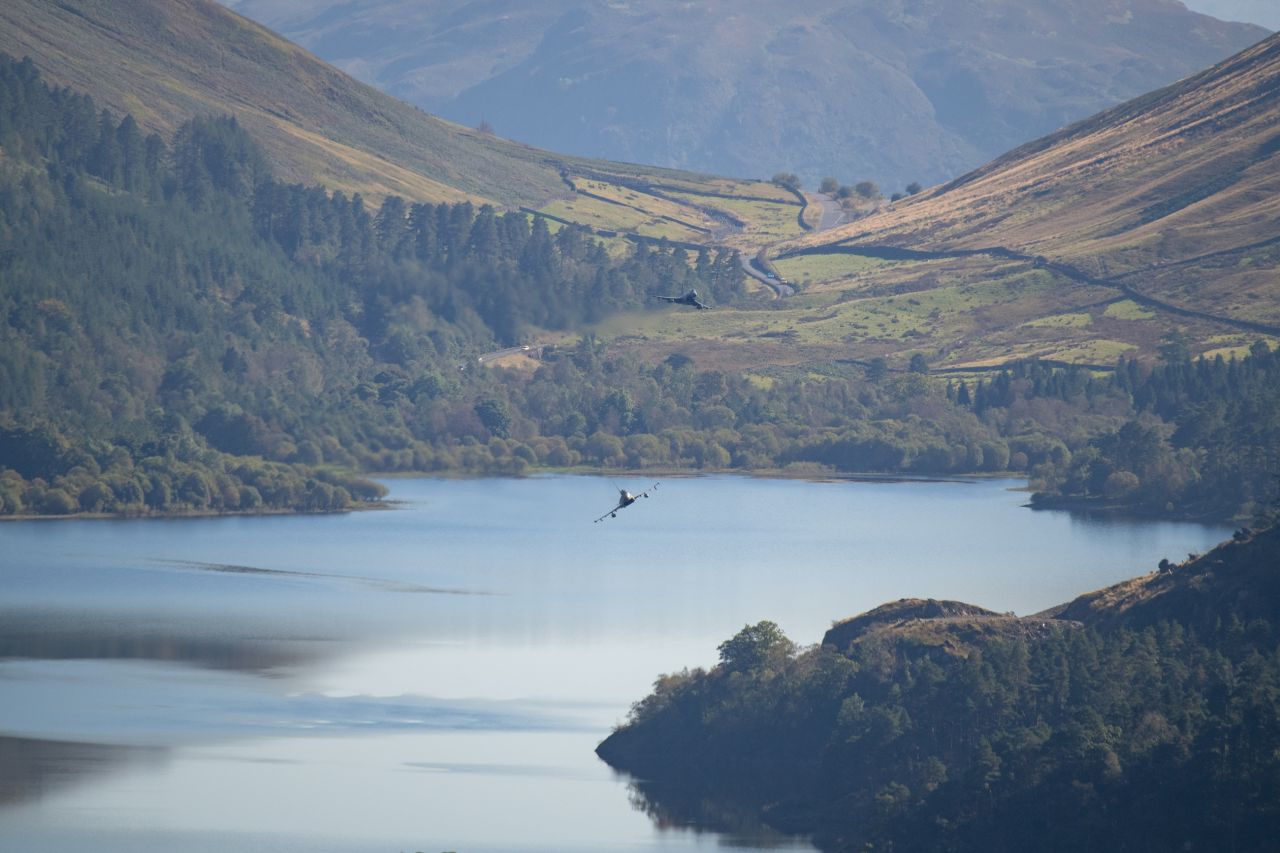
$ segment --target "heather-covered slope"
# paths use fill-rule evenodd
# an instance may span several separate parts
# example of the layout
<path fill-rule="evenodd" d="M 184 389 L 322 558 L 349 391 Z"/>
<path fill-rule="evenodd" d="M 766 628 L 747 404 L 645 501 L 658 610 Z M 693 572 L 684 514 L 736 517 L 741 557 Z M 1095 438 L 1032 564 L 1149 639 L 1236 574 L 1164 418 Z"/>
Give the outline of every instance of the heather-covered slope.
<path fill-rule="evenodd" d="M 13 0 L 0 6 L 0 50 L 16 57 L 31 56 L 47 80 L 90 94 L 102 106 L 135 116 L 144 129 L 169 136 L 183 121 L 197 115 L 233 114 L 262 143 L 282 178 L 379 196 L 393 193 L 419 200 L 452 201 L 470 197 L 522 202 L 543 200 L 560 190 L 558 174 L 526 150 L 441 121 L 352 79 L 276 35 L 209 0 L 74 0 L 65 3 Z"/>
<path fill-rule="evenodd" d="M 1059 270 L 1085 280 L 1131 288 L 1138 297 L 1150 297 L 1183 309 L 1238 321 L 1280 325 L 1280 295 L 1275 274 L 1280 254 L 1280 34 L 1180 83 L 1141 97 L 1017 149 L 956 180 L 832 231 L 795 240 L 792 249 L 875 244 L 945 252 L 998 248 L 1064 265 Z"/>

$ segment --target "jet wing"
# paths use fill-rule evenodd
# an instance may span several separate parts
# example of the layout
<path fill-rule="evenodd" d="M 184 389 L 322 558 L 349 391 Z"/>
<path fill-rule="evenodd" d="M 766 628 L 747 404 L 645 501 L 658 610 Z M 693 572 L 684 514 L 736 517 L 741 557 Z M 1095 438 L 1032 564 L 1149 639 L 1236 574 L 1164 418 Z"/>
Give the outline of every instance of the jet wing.
<path fill-rule="evenodd" d="M 618 510 L 624 508 L 622 504 L 620 503 L 615 507 L 598 518 L 592 523 L 597 523 L 615 515 Z"/>

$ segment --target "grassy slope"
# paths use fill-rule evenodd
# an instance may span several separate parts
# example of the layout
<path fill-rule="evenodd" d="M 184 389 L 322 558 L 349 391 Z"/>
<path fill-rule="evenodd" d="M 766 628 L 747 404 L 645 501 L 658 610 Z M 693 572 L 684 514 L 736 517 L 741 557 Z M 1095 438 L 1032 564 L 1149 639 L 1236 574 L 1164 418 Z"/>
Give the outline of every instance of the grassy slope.
<path fill-rule="evenodd" d="M 1276 343 L 1276 335 L 1133 301 L 1140 297 L 1216 317 L 1280 327 L 1280 36 L 1275 35 L 1214 68 L 1021 147 L 969 175 L 832 230 L 776 242 L 771 249 L 782 274 L 802 287 L 802 296 L 709 319 L 673 316 L 666 325 L 646 319 L 624 344 L 658 357 L 677 349 L 721 367 L 783 365 L 884 356 L 901 367 L 914 352 L 923 352 L 935 368 L 980 369 L 1031 356 L 1087 364 L 1112 364 L 1118 355 L 1153 357 L 1167 335 L 1180 332 L 1196 352 L 1230 355 L 1258 338 Z M 999 247 L 1066 265 L 1060 268 L 990 255 L 885 260 L 838 253 L 842 248 L 871 245 L 941 253 Z M 818 250 L 822 255 L 789 255 L 798 250 Z"/>
<path fill-rule="evenodd" d="M 0 5 L 0 50 L 17 57 L 30 56 L 47 81 L 91 94 L 100 105 L 118 113 L 131 112 L 146 129 L 167 136 L 189 116 L 233 113 L 265 148 L 279 176 L 292 181 L 315 183 L 376 199 L 392 193 L 421 201 L 487 200 L 504 207 L 539 206 L 572 195 L 562 173 L 598 173 L 628 181 L 659 182 L 698 192 L 720 192 L 727 184 L 721 179 L 681 172 L 559 156 L 440 120 L 355 80 L 262 27 L 209 0 L 10 0 Z M 760 185 L 742 182 L 743 194 L 760 194 Z M 603 227 L 627 225 L 605 221 Z"/>
<path fill-rule="evenodd" d="M 962 178 L 827 233 L 802 237 L 791 248 L 848 243 L 949 250 L 999 246 L 1068 263 L 1094 277 L 1123 280 L 1143 293 L 1188 308 L 1240 319 L 1280 324 L 1280 303 L 1275 274 L 1280 258 L 1273 244 L 1280 236 L 1280 38 L 1275 35 L 1223 63 L 1172 86 L 1137 99 L 1017 149 Z"/>
<path fill-rule="evenodd" d="M 37 0 L 12 0 L 0 6 L 0 49 L 16 56 L 31 56 L 47 80 L 90 93 L 103 107 L 134 114 L 146 129 L 169 135 L 184 119 L 197 114 L 234 113 L 267 150 L 277 170 L 284 178 L 379 196 L 393 193 L 420 200 L 459 200 L 465 197 L 540 201 L 559 191 L 558 174 L 531 152 L 433 118 L 357 82 L 259 26 L 208 0 L 73 0 L 59 5 Z"/>

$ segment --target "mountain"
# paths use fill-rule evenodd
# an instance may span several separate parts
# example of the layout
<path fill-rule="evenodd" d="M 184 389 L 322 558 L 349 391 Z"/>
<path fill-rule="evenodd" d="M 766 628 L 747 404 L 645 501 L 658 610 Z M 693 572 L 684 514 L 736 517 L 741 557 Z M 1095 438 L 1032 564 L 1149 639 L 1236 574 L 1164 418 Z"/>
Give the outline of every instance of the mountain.
<path fill-rule="evenodd" d="M 658 0 L 538 0 L 325 1 L 239 0 L 234 6 L 360 78 L 412 103 L 471 127 L 485 120 L 504 136 L 565 153 L 742 176 L 793 170 L 812 183 L 829 174 L 848 182 L 871 179 L 890 189 L 948 179 L 1030 138 L 1196 71 L 1264 37 L 1266 31 L 1254 25 L 1230 24 L 1191 12 L 1174 0 L 956 0 L 944 3 L 915 0 L 818 0 L 799 5 L 762 0 L 719 0 L 678 6 Z"/>
<path fill-rule="evenodd" d="M 652 318 L 607 326 L 602 332 L 653 361 L 679 351 L 728 370 L 806 369 L 818 363 L 835 372 L 860 370 L 883 358 L 889 368 L 935 371 L 973 382 L 987 371 L 1030 359 L 1108 369 L 1120 358 L 1242 357 L 1258 341 L 1280 341 L 1280 168 L 1280 35 L 1273 35 L 1221 63 L 1024 145 L 950 182 L 898 199 L 862 199 L 840 212 L 845 222 L 765 245 L 772 267 L 798 292 L 762 311 L 684 320 L 678 327 Z"/>

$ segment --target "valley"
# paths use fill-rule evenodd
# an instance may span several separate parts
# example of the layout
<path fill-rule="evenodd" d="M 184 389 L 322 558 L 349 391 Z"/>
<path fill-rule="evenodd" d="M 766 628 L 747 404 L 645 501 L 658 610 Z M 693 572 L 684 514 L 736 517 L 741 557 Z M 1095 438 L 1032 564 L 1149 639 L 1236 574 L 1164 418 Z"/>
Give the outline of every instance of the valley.
<path fill-rule="evenodd" d="M 678 4 L 649 0 L 13 0 L 0 4 L 0 741 L 0 838 L 27 853 L 225 853 L 731 851 L 1271 850 L 1280 825 L 1280 35 L 1194 13 L 1177 0 L 723 0 Z M 1195 0 L 1240 10 L 1249 0 Z"/>

